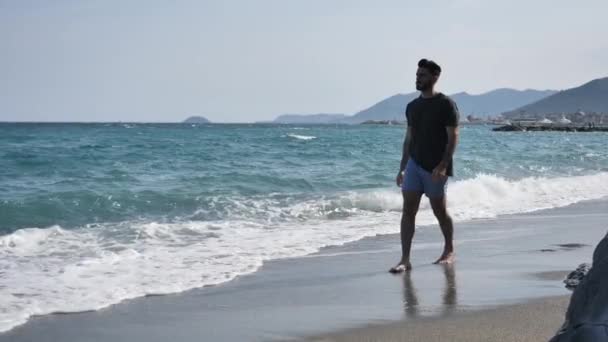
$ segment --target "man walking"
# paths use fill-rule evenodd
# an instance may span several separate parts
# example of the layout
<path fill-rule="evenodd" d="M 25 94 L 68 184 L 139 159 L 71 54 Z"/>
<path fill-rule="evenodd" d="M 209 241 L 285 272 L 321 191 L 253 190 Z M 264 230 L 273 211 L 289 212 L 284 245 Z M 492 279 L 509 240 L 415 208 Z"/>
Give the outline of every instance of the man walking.
<path fill-rule="evenodd" d="M 436 63 L 430 60 L 423 59 L 419 61 L 416 76 L 416 89 L 421 92 L 420 96 L 408 104 L 406 109 L 407 131 L 403 146 L 403 152 L 399 172 L 396 179 L 397 185 L 401 187 L 403 198 L 403 212 L 401 220 L 401 235 L 402 257 L 399 263 L 389 270 L 393 273 L 403 272 L 411 269 L 410 256 L 410 251 L 415 229 L 415 219 L 422 195 L 425 194 L 429 199 L 434 214 L 438 221 L 445 240 L 444 248 L 441 255 L 434 263 L 439 264 L 451 264 L 454 260 L 453 231 L 453 223 L 446 207 L 446 189 L 448 177 L 453 175 L 452 159 L 458 140 L 458 128 L 459 114 L 455 102 L 445 95 L 435 91 L 434 87 L 441 73 L 441 67 Z"/>

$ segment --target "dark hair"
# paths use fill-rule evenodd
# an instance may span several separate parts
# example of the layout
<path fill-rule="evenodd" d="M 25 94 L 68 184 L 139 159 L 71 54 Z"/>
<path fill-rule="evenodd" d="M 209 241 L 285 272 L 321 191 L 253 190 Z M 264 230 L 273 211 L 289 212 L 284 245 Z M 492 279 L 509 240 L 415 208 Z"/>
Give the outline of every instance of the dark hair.
<path fill-rule="evenodd" d="M 433 75 L 437 76 L 441 74 L 441 67 L 435 62 L 431 60 L 423 59 L 421 59 L 418 63 L 418 67 L 420 68 L 424 68 L 431 72 Z"/>

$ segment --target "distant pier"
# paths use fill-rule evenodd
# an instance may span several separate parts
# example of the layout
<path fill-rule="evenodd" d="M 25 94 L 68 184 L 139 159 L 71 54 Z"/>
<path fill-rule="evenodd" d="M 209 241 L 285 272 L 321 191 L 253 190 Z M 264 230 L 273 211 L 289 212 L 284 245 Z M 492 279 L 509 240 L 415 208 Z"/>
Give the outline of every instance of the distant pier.
<path fill-rule="evenodd" d="M 547 131 L 570 132 L 608 132 L 608 126 L 603 125 L 601 126 L 593 125 L 573 124 L 567 125 L 545 124 L 526 124 L 516 123 L 514 124 L 510 124 L 498 127 L 492 129 L 493 131 L 502 132 L 515 132 L 538 131 Z"/>

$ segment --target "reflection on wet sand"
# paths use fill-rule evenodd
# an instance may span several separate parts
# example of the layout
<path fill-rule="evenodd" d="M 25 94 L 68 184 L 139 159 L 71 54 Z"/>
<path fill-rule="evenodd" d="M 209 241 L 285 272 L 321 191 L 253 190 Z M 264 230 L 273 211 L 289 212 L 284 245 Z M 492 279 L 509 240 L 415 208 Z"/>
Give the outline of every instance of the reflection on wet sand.
<path fill-rule="evenodd" d="M 453 265 L 442 265 L 445 282 L 442 297 L 442 308 L 443 310 L 441 314 L 444 315 L 451 313 L 457 305 L 457 289 L 455 277 L 455 266 Z M 413 279 L 413 272 L 406 272 L 403 276 L 403 302 L 406 318 L 410 319 L 415 318 L 419 315 L 419 303 Z"/>

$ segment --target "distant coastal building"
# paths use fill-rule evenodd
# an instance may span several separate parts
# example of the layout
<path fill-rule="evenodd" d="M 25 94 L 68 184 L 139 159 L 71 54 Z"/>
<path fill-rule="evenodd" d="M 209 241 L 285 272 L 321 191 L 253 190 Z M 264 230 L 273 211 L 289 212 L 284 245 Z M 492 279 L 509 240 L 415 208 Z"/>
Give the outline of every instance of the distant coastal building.
<path fill-rule="evenodd" d="M 572 121 L 566 118 L 565 115 L 562 115 L 562 116 L 558 121 L 559 124 L 563 125 L 567 125 L 572 123 Z"/>

